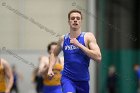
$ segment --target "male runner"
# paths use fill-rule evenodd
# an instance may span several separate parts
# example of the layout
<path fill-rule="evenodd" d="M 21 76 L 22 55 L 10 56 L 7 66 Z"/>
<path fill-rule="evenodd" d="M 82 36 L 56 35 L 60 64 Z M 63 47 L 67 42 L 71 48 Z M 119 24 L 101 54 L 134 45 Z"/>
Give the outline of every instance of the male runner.
<path fill-rule="evenodd" d="M 56 58 L 62 49 L 64 54 L 64 68 L 62 74 L 61 83 L 63 91 L 63 93 L 89 93 L 89 72 L 88 68 L 89 66 L 90 58 L 97 62 L 100 62 L 101 60 L 101 56 L 100 49 L 96 42 L 96 40 L 94 36 L 91 32 L 81 32 L 82 13 L 80 11 L 76 10 L 73 10 L 69 12 L 68 17 L 68 21 L 70 28 L 70 33 L 67 34 L 61 37 L 58 42 L 57 46 L 54 51 L 54 52 L 51 53 L 50 59 L 50 63 L 49 67 L 48 74 L 52 78 L 54 74 L 52 70 L 56 62 Z"/>
<path fill-rule="evenodd" d="M 54 50 L 57 45 L 57 43 L 55 42 L 51 42 L 48 46 L 48 51 L 49 55 L 48 57 L 46 56 L 41 56 L 39 60 L 40 62 L 39 69 L 39 73 L 42 74 L 43 78 L 44 77 L 43 85 L 44 83 L 43 92 L 44 93 L 62 93 L 61 82 L 60 83 L 61 76 L 61 72 L 63 68 L 63 61 L 59 59 L 61 58 L 57 57 L 56 63 L 53 68 L 54 73 L 55 73 L 54 77 L 50 78 L 47 74 L 48 73 L 48 69 L 50 62 L 50 55 Z"/>

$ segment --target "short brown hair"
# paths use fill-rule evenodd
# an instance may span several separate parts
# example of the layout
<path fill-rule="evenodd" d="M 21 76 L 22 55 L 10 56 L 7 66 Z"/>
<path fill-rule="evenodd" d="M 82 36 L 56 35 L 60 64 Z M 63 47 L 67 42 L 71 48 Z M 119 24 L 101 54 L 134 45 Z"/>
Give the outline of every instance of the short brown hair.
<path fill-rule="evenodd" d="M 52 44 L 53 45 L 57 45 L 57 42 L 51 42 L 48 46 L 47 48 L 48 54 L 51 49 Z"/>
<path fill-rule="evenodd" d="M 70 21 L 70 15 L 73 13 L 79 13 L 81 15 L 81 19 L 82 19 L 82 15 L 81 11 L 77 10 L 78 9 L 75 9 L 71 10 L 68 14 L 68 18 Z"/>

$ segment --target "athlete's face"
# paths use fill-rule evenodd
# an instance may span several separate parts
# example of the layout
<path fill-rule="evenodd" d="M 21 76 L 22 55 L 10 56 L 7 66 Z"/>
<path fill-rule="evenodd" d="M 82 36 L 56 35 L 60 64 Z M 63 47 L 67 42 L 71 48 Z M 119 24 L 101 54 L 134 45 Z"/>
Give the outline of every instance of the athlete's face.
<path fill-rule="evenodd" d="M 134 65 L 134 69 L 136 72 L 139 68 L 139 66 L 137 64 L 135 67 Z"/>
<path fill-rule="evenodd" d="M 71 29 L 72 27 L 73 31 L 75 29 L 76 30 L 80 28 L 81 26 L 81 19 L 82 21 L 81 16 L 79 13 L 71 13 L 70 15 L 69 24 Z"/>
<path fill-rule="evenodd" d="M 52 53 L 55 49 L 57 45 L 51 45 L 50 53 Z"/>

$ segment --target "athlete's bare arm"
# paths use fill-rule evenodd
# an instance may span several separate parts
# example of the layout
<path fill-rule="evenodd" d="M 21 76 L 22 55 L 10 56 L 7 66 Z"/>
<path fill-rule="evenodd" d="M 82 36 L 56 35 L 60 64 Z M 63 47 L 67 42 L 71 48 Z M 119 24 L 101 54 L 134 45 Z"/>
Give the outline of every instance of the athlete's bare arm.
<path fill-rule="evenodd" d="M 64 36 L 61 36 L 58 41 L 57 44 L 56 48 L 55 48 L 54 52 L 51 53 L 50 57 L 50 61 L 48 73 L 49 76 L 53 76 L 54 74 L 52 71 L 53 68 L 56 62 L 56 59 L 59 54 L 60 53 L 62 48 L 61 47 L 62 41 L 63 43 Z"/>
<path fill-rule="evenodd" d="M 99 46 L 98 46 L 95 38 L 93 34 L 89 32 L 88 31 L 85 35 L 85 39 L 84 37 L 85 41 L 85 44 L 88 46 L 86 47 L 79 43 L 77 39 L 75 38 L 71 39 L 71 43 L 83 50 L 86 54 L 88 56 L 92 59 L 98 62 L 102 61 L 101 60 L 101 54 Z"/>
<path fill-rule="evenodd" d="M 2 62 L 4 66 L 4 69 L 7 80 L 8 79 L 6 91 L 5 93 L 10 93 L 11 88 L 13 84 L 13 76 L 12 71 L 9 64 L 8 64 L 6 60 L 2 59 L 3 61 Z"/>
<path fill-rule="evenodd" d="M 43 75 L 46 73 L 47 73 L 49 66 L 49 58 L 46 56 L 41 56 L 39 59 L 39 67 L 38 74 Z"/>
<path fill-rule="evenodd" d="M 60 57 L 59 60 L 60 58 L 60 63 L 63 67 L 64 65 L 64 57 Z"/>

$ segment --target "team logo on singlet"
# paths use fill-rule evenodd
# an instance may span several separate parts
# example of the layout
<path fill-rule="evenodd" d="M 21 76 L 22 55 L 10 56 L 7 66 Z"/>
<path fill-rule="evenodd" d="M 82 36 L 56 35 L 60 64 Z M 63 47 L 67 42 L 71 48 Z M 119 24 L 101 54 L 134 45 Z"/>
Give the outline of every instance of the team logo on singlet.
<path fill-rule="evenodd" d="M 73 45 L 67 45 L 66 47 L 65 45 L 65 50 L 74 50 L 79 48 Z"/>

